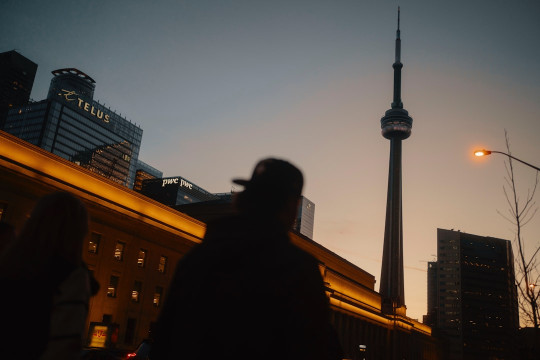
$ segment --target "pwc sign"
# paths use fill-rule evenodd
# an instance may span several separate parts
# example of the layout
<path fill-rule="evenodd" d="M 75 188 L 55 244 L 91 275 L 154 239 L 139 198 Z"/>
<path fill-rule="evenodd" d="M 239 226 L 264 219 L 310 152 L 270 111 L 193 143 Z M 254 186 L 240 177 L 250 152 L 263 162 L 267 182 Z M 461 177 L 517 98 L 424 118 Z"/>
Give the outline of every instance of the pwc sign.
<path fill-rule="evenodd" d="M 172 178 L 162 179 L 162 187 L 165 187 L 166 185 L 175 184 L 179 184 L 181 188 L 182 187 L 185 187 L 191 189 L 192 189 L 193 185 L 185 180 L 179 177 L 175 178 Z"/>

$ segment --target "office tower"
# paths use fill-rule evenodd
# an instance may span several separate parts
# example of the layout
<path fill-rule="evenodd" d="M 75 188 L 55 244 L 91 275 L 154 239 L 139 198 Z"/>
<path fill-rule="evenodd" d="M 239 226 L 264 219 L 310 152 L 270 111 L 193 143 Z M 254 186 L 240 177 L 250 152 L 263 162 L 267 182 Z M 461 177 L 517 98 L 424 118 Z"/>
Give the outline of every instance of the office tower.
<path fill-rule="evenodd" d="M 297 216 L 293 225 L 294 230 L 311 239 L 313 239 L 314 216 L 315 210 L 315 204 L 308 199 L 302 196 L 298 210 Z"/>
<path fill-rule="evenodd" d="M 154 179 L 164 177 L 162 172 L 147 164 L 140 160 L 137 161 L 135 175 L 135 179 L 133 189 L 136 191 L 142 191 L 142 182 L 145 180 Z"/>
<path fill-rule="evenodd" d="M 29 102 L 31 92 L 38 65 L 20 54 L 14 50 L 6 52 L 0 53 L 0 131 L 4 126 L 8 111 L 13 108 L 23 106 Z"/>
<path fill-rule="evenodd" d="M 437 299 L 438 295 L 436 286 L 428 286 L 427 301 L 427 308 L 430 309 L 427 314 L 423 316 L 423 323 L 428 325 L 432 327 L 436 324 L 437 303 Z M 436 284 L 437 278 L 437 262 L 433 261 L 428 263 L 427 274 L 427 280 L 428 284 Z"/>
<path fill-rule="evenodd" d="M 382 311 L 389 314 L 400 314 L 405 315 L 406 309 L 404 295 L 403 250 L 402 209 L 402 162 L 401 158 L 402 142 L 410 136 L 413 120 L 403 106 L 401 99 L 401 70 L 403 66 L 400 60 L 401 47 L 399 7 L 398 9 L 398 24 L 395 45 L 395 61 L 393 65 L 394 75 L 393 101 L 390 109 L 386 111 L 385 115 L 381 120 L 382 135 L 390 141 L 390 156 L 387 201 L 384 242 L 381 276 L 380 293 L 382 300 Z"/>
<path fill-rule="evenodd" d="M 72 68 L 54 70 L 47 99 L 15 108 L 9 111 L 4 130 L 18 137 L 125 186 L 131 187 L 133 184 L 142 136 L 142 129 L 100 103 L 93 100 L 95 82 L 91 77 L 79 70 Z"/>
<path fill-rule="evenodd" d="M 517 298 L 515 283 L 513 252 L 510 241 L 496 238 L 480 236 L 451 230 L 437 229 L 437 261 L 428 265 L 434 268 L 435 276 L 431 278 L 428 271 L 428 293 L 436 293 L 435 301 L 428 301 L 428 314 L 434 321 L 434 327 L 442 340 L 445 359 L 516 359 L 516 334 L 519 324 Z"/>

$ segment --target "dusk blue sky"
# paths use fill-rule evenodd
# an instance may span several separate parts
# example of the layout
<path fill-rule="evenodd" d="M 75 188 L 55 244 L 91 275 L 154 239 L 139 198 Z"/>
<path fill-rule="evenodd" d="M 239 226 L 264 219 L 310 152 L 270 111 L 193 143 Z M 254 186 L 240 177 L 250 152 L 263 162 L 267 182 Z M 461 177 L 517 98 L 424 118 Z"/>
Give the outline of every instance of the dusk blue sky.
<path fill-rule="evenodd" d="M 248 177 L 257 160 L 269 156 L 284 158 L 299 166 L 306 176 L 305 196 L 316 204 L 314 240 L 374 275 L 379 283 L 383 241 L 390 142 L 380 135 L 380 119 L 391 104 L 397 8 L 400 4 L 403 72 L 402 100 L 414 121 L 411 137 L 403 143 L 403 208 L 407 315 L 419 319 L 426 311 L 426 261 L 434 260 L 437 227 L 513 240 L 512 227 L 496 211 L 506 212 L 503 188 L 505 172 L 503 155 L 474 160 L 472 150 L 477 147 L 504 151 L 504 128 L 510 135 L 513 155 L 540 166 L 540 45 L 540 1 L 380 1 L 340 0 L 238 1 L 214 0 L 180 1 L 40 1 L 2 0 L 0 7 L 0 52 L 15 49 L 39 65 L 32 95 L 33 100 L 45 99 L 54 69 L 76 67 L 96 80 L 95 98 L 141 126 L 144 131 L 140 159 L 163 171 L 166 176 L 182 176 L 210 192 L 230 192 L 232 177 Z M 539 243 L 540 219 L 538 215 L 524 230 L 529 248 Z M 525 193 L 532 183 L 536 172 L 516 164 L 519 183 Z"/>

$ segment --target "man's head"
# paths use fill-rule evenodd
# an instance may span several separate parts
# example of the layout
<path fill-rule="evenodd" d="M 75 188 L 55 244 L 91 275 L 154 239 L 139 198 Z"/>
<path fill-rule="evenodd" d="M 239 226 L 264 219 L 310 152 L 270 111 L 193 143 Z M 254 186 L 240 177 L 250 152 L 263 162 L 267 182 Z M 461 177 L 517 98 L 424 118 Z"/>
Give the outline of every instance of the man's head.
<path fill-rule="evenodd" d="M 290 163 L 283 160 L 272 158 L 268 158 L 258 162 L 249 180 L 237 179 L 232 180 L 235 183 L 244 186 L 244 191 L 238 194 L 236 198 L 236 204 L 238 211 L 246 213 L 253 213 L 271 217 L 281 217 L 288 227 L 291 226 L 297 211 L 298 202 L 302 193 L 303 181 L 303 176 L 300 170 Z"/>

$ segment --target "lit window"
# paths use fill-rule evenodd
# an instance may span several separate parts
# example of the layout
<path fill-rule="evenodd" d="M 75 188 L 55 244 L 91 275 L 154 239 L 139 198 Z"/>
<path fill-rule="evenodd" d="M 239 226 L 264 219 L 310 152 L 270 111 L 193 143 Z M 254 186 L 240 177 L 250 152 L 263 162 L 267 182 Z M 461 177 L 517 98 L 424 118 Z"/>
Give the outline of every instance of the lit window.
<path fill-rule="evenodd" d="M 155 307 L 159 307 L 160 305 L 161 298 L 163 293 L 163 287 L 161 287 L 157 286 L 155 290 L 154 296 L 153 299 L 153 304 Z"/>
<path fill-rule="evenodd" d="M 137 263 L 138 267 L 139 267 L 143 268 L 145 265 L 145 263 L 147 251 L 143 249 L 140 249 L 139 251 Z"/>
<path fill-rule="evenodd" d="M 138 281 L 135 281 L 134 284 L 132 291 L 131 297 L 131 301 L 134 302 L 139 302 L 142 286 L 142 282 Z"/>
<path fill-rule="evenodd" d="M 158 268 L 157 270 L 162 273 L 165 273 L 166 269 L 167 261 L 167 257 L 163 256 L 160 256 L 160 258 Z"/>
<path fill-rule="evenodd" d="M 121 242 L 117 242 L 115 248 L 114 254 L 114 258 L 119 261 L 121 261 L 123 260 L 123 256 L 125 245 L 125 243 Z"/>
<path fill-rule="evenodd" d="M 92 232 L 91 235 L 91 237 L 88 244 L 88 252 L 93 254 L 97 254 L 98 252 L 99 245 L 101 238 L 101 234 L 96 233 Z"/>
<path fill-rule="evenodd" d="M 110 297 L 115 298 L 117 295 L 117 290 L 119 279 L 119 277 L 115 276 L 111 276 L 107 290 L 107 296 Z"/>

